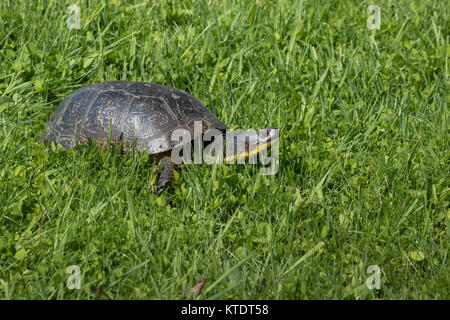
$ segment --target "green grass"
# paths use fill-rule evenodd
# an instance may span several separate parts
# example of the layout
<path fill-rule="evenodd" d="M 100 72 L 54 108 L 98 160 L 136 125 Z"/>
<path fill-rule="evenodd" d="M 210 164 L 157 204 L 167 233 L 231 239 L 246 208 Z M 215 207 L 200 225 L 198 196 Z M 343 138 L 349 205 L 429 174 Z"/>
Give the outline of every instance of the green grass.
<path fill-rule="evenodd" d="M 366 26 L 368 2 L 357 1 L 154 1 L 0 1 L 0 299 L 104 299 L 90 292 L 90 286 L 100 287 L 109 297 L 119 299 L 173 299 L 206 277 L 207 281 L 199 298 L 242 299 L 449 299 L 450 271 L 448 259 L 450 182 L 448 89 L 449 21 L 447 1 L 372 1 L 381 8 L 381 30 L 369 30 Z M 193 94 L 230 127 L 249 129 L 273 126 L 280 129 L 280 170 L 276 176 L 261 176 L 257 165 L 185 165 L 180 171 L 173 193 L 157 197 L 150 192 L 149 181 L 155 180 L 145 154 L 123 157 L 112 151 L 99 151 L 93 147 L 66 152 L 61 146 L 40 144 L 39 137 L 49 116 L 63 98 L 83 85 L 108 80 L 130 80 L 155 82 L 183 89 Z M 83 281 L 81 291 L 66 288 L 68 266 L 79 265 Z M 77 3 L 81 9 L 81 30 L 67 29 L 67 6 Z M 365 287 L 369 265 L 381 267 L 381 289 L 370 290 Z"/>

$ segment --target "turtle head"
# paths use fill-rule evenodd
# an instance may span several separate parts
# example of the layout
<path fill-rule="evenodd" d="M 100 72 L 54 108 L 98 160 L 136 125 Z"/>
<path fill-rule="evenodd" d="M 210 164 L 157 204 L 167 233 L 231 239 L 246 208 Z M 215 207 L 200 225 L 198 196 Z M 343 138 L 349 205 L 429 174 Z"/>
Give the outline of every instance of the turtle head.
<path fill-rule="evenodd" d="M 263 129 L 246 131 L 244 132 L 226 133 L 226 152 L 224 158 L 224 162 L 234 162 L 235 159 L 241 162 L 250 159 L 255 161 L 258 154 L 268 149 L 273 145 L 277 143 L 279 139 L 279 132 L 276 128 L 271 127 Z M 256 163 L 251 161 L 250 161 L 250 163 Z"/>
<path fill-rule="evenodd" d="M 278 166 L 278 150 L 279 132 L 277 128 L 270 127 L 265 129 L 242 131 L 231 131 L 219 130 L 215 128 L 210 128 L 203 135 L 198 135 L 192 139 L 188 131 L 186 142 L 181 142 L 172 149 L 172 157 L 176 164 L 185 163 L 192 163 L 190 150 L 194 149 L 193 159 L 195 164 L 202 164 L 202 156 L 206 164 L 221 163 L 233 164 L 231 163 L 246 164 L 248 159 L 248 164 L 257 164 L 259 157 L 259 162 L 265 165 L 270 162 L 272 167 L 276 169 L 262 174 L 272 174 L 276 173 Z M 269 157 L 266 152 L 270 147 L 271 151 Z M 203 142 L 204 149 L 198 146 Z M 183 156 L 179 155 L 182 150 Z"/>

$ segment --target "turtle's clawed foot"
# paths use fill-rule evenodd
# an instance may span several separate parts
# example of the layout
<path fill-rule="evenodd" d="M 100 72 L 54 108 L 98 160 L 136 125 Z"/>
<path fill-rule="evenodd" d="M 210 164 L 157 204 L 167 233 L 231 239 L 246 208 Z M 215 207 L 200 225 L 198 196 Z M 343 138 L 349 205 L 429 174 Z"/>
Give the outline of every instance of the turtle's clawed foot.
<path fill-rule="evenodd" d="M 156 188 L 156 194 L 161 194 L 161 193 L 169 188 L 174 179 L 174 169 L 175 171 L 174 165 L 171 158 L 169 157 L 163 157 L 158 163 L 154 170 L 155 174 L 158 169 L 158 168 L 162 167 Z"/>

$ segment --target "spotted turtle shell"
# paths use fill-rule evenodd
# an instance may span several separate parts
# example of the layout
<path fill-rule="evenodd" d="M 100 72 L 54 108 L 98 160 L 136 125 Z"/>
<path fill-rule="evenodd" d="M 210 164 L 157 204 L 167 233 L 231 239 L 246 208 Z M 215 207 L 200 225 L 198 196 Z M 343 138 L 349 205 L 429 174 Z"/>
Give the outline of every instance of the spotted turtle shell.
<path fill-rule="evenodd" d="M 49 120 L 43 134 L 43 140 L 52 141 L 62 144 L 66 149 L 70 149 L 91 139 L 98 145 L 105 145 L 109 142 L 113 144 L 119 144 L 122 140 L 124 149 L 129 150 L 133 148 L 138 151 L 146 151 L 150 154 L 155 154 L 171 150 L 178 142 L 171 140 L 171 133 L 177 129 L 187 129 L 194 138 L 194 121 L 202 121 L 203 130 L 214 128 L 221 130 L 226 130 L 227 126 L 219 120 L 199 101 L 189 94 L 181 90 L 153 83 L 125 81 L 115 81 L 94 84 L 80 88 L 62 101 Z"/>

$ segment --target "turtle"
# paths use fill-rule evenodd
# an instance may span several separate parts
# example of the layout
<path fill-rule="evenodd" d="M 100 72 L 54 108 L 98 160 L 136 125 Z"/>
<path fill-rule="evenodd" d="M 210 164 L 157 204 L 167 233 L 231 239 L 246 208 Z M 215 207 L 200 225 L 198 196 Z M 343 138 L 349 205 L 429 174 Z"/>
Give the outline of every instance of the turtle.
<path fill-rule="evenodd" d="M 66 150 L 71 149 L 80 144 L 86 144 L 90 139 L 99 147 L 104 147 L 110 144 L 121 146 L 124 151 L 134 150 L 146 152 L 158 160 L 153 173 L 160 171 L 157 186 L 158 194 L 169 188 L 174 178 L 175 165 L 171 157 L 171 152 L 177 143 L 171 139 L 171 134 L 177 129 L 184 129 L 191 133 L 194 133 L 194 121 L 201 121 L 202 130 L 215 129 L 226 135 L 229 127 L 220 120 L 197 99 L 185 91 L 156 83 L 131 81 L 111 81 L 87 85 L 76 90 L 64 99 L 50 117 L 40 139 L 45 142 L 55 142 L 62 145 Z M 271 127 L 264 130 L 258 130 L 256 135 L 252 135 L 246 138 L 252 140 L 258 140 L 258 148 L 252 153 L 258 153 L 267 148 L 276 141 L 276 137 L 270 133 Z M 233 156 L 247 159 L 251 154 L 248 148 Z M 247 140 L 247 144 L 253 142 Z"/>

